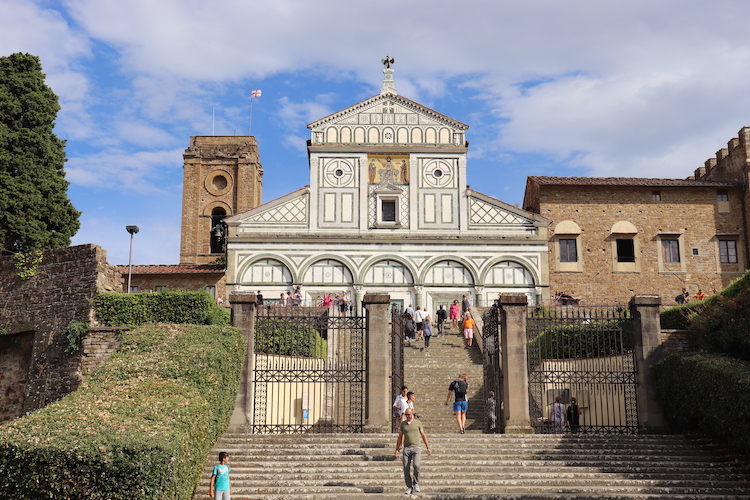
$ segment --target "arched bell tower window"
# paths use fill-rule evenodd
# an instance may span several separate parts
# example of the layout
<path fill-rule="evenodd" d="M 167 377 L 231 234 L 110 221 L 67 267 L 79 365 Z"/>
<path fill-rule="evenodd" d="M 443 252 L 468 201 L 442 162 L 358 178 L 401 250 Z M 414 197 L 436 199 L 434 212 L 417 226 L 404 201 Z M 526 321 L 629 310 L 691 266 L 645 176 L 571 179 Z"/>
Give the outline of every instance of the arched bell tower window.
<path fill-rule="evenodd" d="M 212 210 L 211 215 L 210 250 L 212 254 L 218 253 L 222 253 L 225 251 L 227 227 L 223 220 L 227 215 L 224 209 L 225 208 L 217 207 Z"/>

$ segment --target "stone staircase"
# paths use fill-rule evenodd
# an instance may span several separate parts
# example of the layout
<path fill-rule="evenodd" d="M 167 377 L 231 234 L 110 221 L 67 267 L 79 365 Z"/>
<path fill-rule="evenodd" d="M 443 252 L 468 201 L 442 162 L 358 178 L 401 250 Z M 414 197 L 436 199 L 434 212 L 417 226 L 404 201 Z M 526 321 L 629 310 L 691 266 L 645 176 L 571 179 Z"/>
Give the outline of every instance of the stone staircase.
<path fill-rule="evenodd" d="M 704 441 L 677 436 L 517 435 L 464 434 L 428 434 L 433 456 L 422 455 L 421 493 L 414 495 L 441 500 L 507 498 L 546 499 L 595 498 L 599 499 L 672 498 L 695 499 L 750 498 L 750 482 L 741 469 L 733 466 L 731 451 Z M 263 499 L 386 499 L 405 498 L 401 463 L 393 457 L 396 434 L 259 435 L 227 434 L 217 444 L 204 471 L 195 499 L 206 498 L 211 468 L 219 451 L 229 451 L 234 500 Z"/>
<path fill-rule="evenodd" d="M 445 337 L 433 337 L 429 352 L 424 351 L 422 341 L 405 347 L 405 378 L 407 386 L 418 395 L 414 407 L 425 427 L 433 452 L 432 457 L 422 453 L 421 492 L 413 495 L 439 500 L 539 499 L 652 499 L 660 498 L 703 499 L 750 498 L 750 475 L 745 472 L 746 463 L 730 449 L 708 441 L 677 436 L 535 435 L 484 434 L 484 397 L 481 353 L 478 348 L 464 349 L 462 337 L 455 331 L 447 330 Z M 203 500 L 207 496 L 211 470 L 220 451 L 229 451 L 234 500 L 403 499 L 405 489 L 401 464 L 393 455 L 397 434 L 336 434 L 258 435 L 228 433 L 221 438 L 210 454 L 194 498 Z M 466 434 L 459 436 L 451 406 L 444 405 L 448 385 L 460 373 L 466 373 L 470 384 Z"/>
<path fill-rule="evenodd" d="M 423 349 L 424 342 L 418 341 L 404 347 L 405 383 L 416 395 L 415 409 L 427 433 L 458 433 L 458 428 L 452 408 L 453 397 L 448 406 L 444 405 L 449 384 L 461 373 L 467 373 L 469 388 L 467 393 L 468 405 L 466 432 L 483 432 L 485 428 L 485 405 L 483 383 L 483 367 L 482 354 L 476 344 L 470 349 L 465 349 L 462 332 L 447 328 L 443 337 L 432 336 L 429 352 Z"/>

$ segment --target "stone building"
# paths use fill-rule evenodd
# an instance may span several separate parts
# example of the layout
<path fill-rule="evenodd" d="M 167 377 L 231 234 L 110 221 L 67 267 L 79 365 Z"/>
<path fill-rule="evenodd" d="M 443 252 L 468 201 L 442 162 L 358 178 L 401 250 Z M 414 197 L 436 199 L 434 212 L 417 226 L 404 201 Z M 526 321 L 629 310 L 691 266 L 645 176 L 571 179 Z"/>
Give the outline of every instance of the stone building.
<path fill-rule="evenodd" d="M 323 295 L 348 293 L 356 305 L 366 293 L 387 293 L 396 303 L 426 306 L 431 310 L 467 295 L 473 304 L 489 304 L 502 292 L 525 293 L 532 304 L 542 300 L 547 292 L 547 220 L 471 189 L 466 183 L 468 141 L 465 136 L 468 126 L 397 94 L 390 69 L 386 68 L 380 94 L 307 125 L 312 130 L 308 148 L 311 184 L 249 211 L 225 219 L 229 227 L 227 286 L 239 291 L 261 291 L 268 302 L 277 301 L 281 293 L 301 284 L 305 299 L 314 303 Z"/>
<path fill-rule="evenodd" d="M 548 245 L 549 261 L 549 282 L 552 293 L 564 292 L 589 304 L 627 301 L 635 293 L 660 295 L 664 304 L 674 304 L 676 295 L 685 287 L 693 296 L 699 289 L 708 294 L 721 289 L 747 269 L 747 225 L 746 218 L 748 197 L 746 176 L 750 155 L 750 128 L 742 128 L 739 136 L 687 179 L 609 178 L 581 177 L 528 177 L 523 208 L 551 220 Z"/>
<path fill-rule="evenodd" d="M 183 155 L 184 165 L 180 265 L 137 265 L 132 267 L 131 292 L 186 291 L 206 290 L 216 298 L 227 298 L 225 274 L 226 226 L 223 221 L 227 217 L 250 210 L 261 203 L 263 170 L 260 161 L 256 139 L 251 136 L 193 136 Z M 128 276 L 128 266 L 120 266 L 124 276 Z"/>

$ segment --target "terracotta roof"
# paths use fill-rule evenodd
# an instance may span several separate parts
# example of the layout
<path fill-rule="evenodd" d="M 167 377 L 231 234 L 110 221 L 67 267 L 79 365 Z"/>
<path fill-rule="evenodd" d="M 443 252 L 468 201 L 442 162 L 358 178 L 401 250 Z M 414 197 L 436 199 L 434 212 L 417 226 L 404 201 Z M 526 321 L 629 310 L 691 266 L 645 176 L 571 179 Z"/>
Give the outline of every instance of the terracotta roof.
<path fill-rule="evenodd" d="M 226 268 L 222 265 L 192 265 L 188 264 L 182 265 L 132 265 L 132 274 L 136 274 L 143 275 L 148 274 L 153 275 L 176 274 L 223 274 Z M 129 269 L 128 265 L 119 265 L 120 273 L 127 274 Z"/>
<path fill-rule="evenodd" d="M 629 186 L 652 187 L 734 187 L 740 186 L 739 182 L 686 179 L 635 178 L 619 177 L 563 177 L 541 176 L 529 176 L 528 179 L 541 185 L 572 186 Z"/>

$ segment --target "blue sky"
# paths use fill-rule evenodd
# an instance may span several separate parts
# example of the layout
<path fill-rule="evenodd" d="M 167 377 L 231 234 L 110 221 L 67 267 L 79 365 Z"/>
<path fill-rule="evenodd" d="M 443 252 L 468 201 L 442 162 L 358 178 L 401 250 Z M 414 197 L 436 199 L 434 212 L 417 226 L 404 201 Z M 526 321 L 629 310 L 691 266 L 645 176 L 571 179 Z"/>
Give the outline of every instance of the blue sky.
<path fill-rule="evenodd" d="M 258 138 L 264 171 L 264 202 L 310 183 L 305 143 L 309 136 L 306 124 L 379 93 L 382 80 L 382 57 L 393 56 L 398 93 L 469 125 L 468 182 L 474 189 L 512 204 L 521 204 L 527 175 L 581 175 L 685 178 L 750 123 L 750 39 L 747 35 L 750 3 L 744 0 L 633 0 L 629 2 L 528 0 L 425 1 L 279 0 L 0 0 L 0 56 L 25 51 L 40 56 L 49 83 L 62 102 L 55 133 L 67 141 L 69 193 L 75 207 L 84 212 L 73 244 L 96 243 L 107 250 L 109 263 L 127 264 L 129 239 L 125 225 L 138 224 L 133 261 L 137 264 L 178 263 L 183 152 L 191 135 L 211 135 L 213 118 L 216 135 L 246 134 L 249 126 L 249 93 L 253 87 L 264 92 L 254 103 L 252 133 Z"/>

